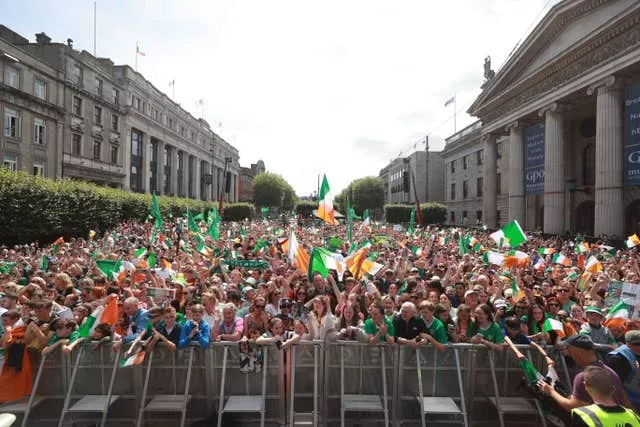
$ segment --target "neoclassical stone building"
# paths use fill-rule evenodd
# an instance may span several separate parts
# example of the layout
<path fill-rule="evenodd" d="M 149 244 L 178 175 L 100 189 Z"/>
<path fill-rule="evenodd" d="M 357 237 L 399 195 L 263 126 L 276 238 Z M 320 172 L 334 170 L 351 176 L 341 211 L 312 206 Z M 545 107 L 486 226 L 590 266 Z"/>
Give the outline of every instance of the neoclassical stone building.
<path fill-rule="evenodd" d="M 640 3 L 636 0 L 566 0 L 554 6 L 496 74 L 487 69 L 484 90 L 467 111 L 482 122 L 480 137 L 484 156 L 482 209 L 484 223 L 491 227 L 497 227 L 497 141 L 508 137 L 508 202 L 506 220 L 517 219 L 529 230 L 540 229 L 547 233 L 562 233 L 570 231 L 621 238 L 633 232 L 640 232 Z"/>

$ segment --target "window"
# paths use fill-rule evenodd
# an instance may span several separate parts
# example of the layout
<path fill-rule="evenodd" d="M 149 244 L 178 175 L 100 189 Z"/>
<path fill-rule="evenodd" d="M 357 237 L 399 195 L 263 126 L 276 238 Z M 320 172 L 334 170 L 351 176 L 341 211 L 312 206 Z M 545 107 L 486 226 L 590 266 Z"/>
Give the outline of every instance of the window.
<path fill-rule="evenodd" d="M 484 156 L 484 151 L 481 149 L 476 152 L 477 160 L 477 165 L 481 165 L 483 164 Z"/>
<path fill-rule="evenodd" d="M 11 154 L 5 154 L 4 156 L 3 163 L 3 167 L 8 168 L 10 171 L 15 172 L 18 170 L 18 160 L 17 155 Z"/>
<path fill-rule="evenodd" d="M 455 165 L 455 160 L 452 160 L 450 163 L 450 167 L 451 173 L 455 173 L 456 170 Z"/>
<path fill-rule="evenodd" d="M 74 115 L 82 117 L 82 100 L 80 97 L 74 96 L 73 98 L 72 109 Z"/>
<path fill-rule="evenodd" d="M 455 213 L 456 212 L 452 211 L 450 213 L 450 223 L 455 224 L 456 218 Z"/>
<path fill-rule="evenodd" d="M 172 118 L 170 117 L 168 117 L 167 120 L 167 126 L 172 129 L 174 128 L 174 123 Z"/>
<path fill-rule="evenodd" d="M 95 82 L 96 80 L 96 91 L 99 96 L 102 96 L 103 92 L 103 81 L 100 79 L 96 77 Z"/>
<path fill-rule="evenodd" d="M 465 180 L 463 182 L 463 199 L 466 199 L 468 196 L 468 182 L 469 181 Z"/>
<path fill-rule="evenodd" d="M 112 115 L 111 122 L 111 130 L 115 132 L 117 132 L 119 128 L 119 117 L 116 115 Z"/>
<path fill-rule="evenodd" d="M 72 145 L 71 150 L 73 155 L 77 156 L 81 156 L 81 135 L 77 134 L 72 134 Z"/>
<path fill-rule="evenodd" d="M 468 169 L 469 157 L 470 156 L 466 155 L 463 158 L 463 168 L 464 170 Z"/>
<path fill-rule="evenodd" d="M 94 124 L 102 126 L 102 108 L 100 107 L 95 106 L 94 109 Z"/>
<path fill-rule="evenodd" d="M 496 146 L 496 150 L 497 154 L 496 155 L 499 160 L 502 156 L 502 143 L 497 143 Z"/>
<path fill-rule="evenodd" d="M 45 144 L 45 121 L 41 119 L 34 119 L 34 144 L 38 144 L 41 145 Z"/>
<path fill-rule="evenodd" d="M 4 135 L 8 137 L 19 138 L 20 136 L 20 117 L 18 112 L 7 108 L 5 111 L 5 118 L 4 129 L 5 127 Z"/>
<path fill-rule="evenodd" d="M 4 83 L 9 86 L 16 88 L 19 88 L 19 72 L 17 68 L 10 66 L 5 64 L 4 71 Z"/>
<path fill-rule="evenodd" d="M 477 197 L 483 197 L 483 177 L 479 177 L 478 179 L 477 177 Z"/>
<path fill-rule="evenodd" d="M 189 130 L 189 139 L 193 141 L 195 138 L 195 134 L 193 130 Z"/>
<path fill-rule="evenodd" d="M 82 71 L 81 67 L 77 64 L 74 65 L 73 74 L 73 82 L 79 85 L 83 84 L 82 83 Z"/>
<path fill-rule="evenodd" d="M 100 160 L 101 158 L 101 149 L 102 145 L 100 140 L 94 140 L 93 145 L 93 158 L 97 160 Z"/>
<path fill-rule="evenodd" d="M 455 200 L 456 196 L 456 185 L 455 183 L 451 183 L 450 194 L 450 200 Z"/>
<path fill-rule="evenodd" d="M 41 160 L 39 160 L 34 162 L 33 167 L 33 175 L 36 176 L 44 176 L 45 168 L 45 162 Z"/>
<path fill-rule="evenodd" d="M 34 84 L 34 95 L 39 98 L 45 100 L 46 100 L 46 83 L 43 79 L 36 78 Z"/>
<path fill-rule="evenodd" d="M 591 186 L 595 185 L 595 144 L 591 143 L 584 148 L 583 154 L 583 181 L 585 186 Z"/>
<path fill-rule="evenodd" d="M 117 105 L 119 104 L 119 92 L 117 89 L 113 88 L 112 91 L 112 102 Z"/>
<path fill-rule="evenodd" d="M 467 211 L 463 211 L 462 214 L 462 220 L 464 226 L 467 222 Z"/>
<path fill-rule="evenodd" d="M 476 213 L 476 219 L 478 223 L 481 223 L 482 221 L 482 210 L 477 210 Z"/>
<path fill-rule="evenodd" d="M 185 134 L 186 129 L 185 128 L 184 126 L 180 126 L 180 134 L 184 136 Z"/>
<path fill-rule="evenodd" d="M 132 143 L 131 144 L 131 154 L 134 156 L 141 156 L 142 154 L 141 146 L 142 140 L 142 134 L 136 131 L 132 131 L 131 138 Z"/>
<path fill-rule="evenodd" d="M 497 210 L 496 213 L 496 221 L 499 228 L 501 224 L 501 214 L 500 210 Z"/>
<path fill-rule="evenodd" d="M 497 173 L 496 176 L 496 192 L 498 195 L 501 194 L 501 173 Z"/>
<path fill-rule="evenodd" d="M 112 145 L 111 148 L 111 164 L 117 164 L 118 162 L 118 146 L 116 145 Z"/>

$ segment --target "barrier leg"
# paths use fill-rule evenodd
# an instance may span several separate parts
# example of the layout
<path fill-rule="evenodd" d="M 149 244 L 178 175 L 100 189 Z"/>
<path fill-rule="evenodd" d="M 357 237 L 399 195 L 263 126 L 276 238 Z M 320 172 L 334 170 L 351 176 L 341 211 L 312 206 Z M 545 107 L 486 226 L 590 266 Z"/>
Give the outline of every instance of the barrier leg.
<path fill-rule="evenodd" d="M 70 404 L 72 392 L 73 392 L 73 387 L 81 358 L 85 347 L 80 347 L 74 366 L 71 376 L 69 387 L 66 394 L 58 424 L 58 427 L 62 427 L 63 425 L 65 416 Z"/>
<path fill-rule="evenodd" d="M 218 418 L 217 427 L 222 427 L 222 420 L 224 405 L 225 382 L 226 378 L 226 370 L 228 355 L 228 347 L 225 345 L 223 353 L 223 359 L 221 380 L 220 389 L 218 411 Z"/>
<path fill-rule="evenodd" d="M 499 391 L 495 369 L 495 364 L 493 358 L 493 354 L 491 350 L 487 350 L 488 353 L 492 380 L 496 398 L 496 407 L 498 414 L 500 426 L 504 427 L 504 423 L 503 416 L 501 409 Z"/>
<path fill-rule="evenodd" d="M 422 380 L 422 373 L 420 359 L 420 348 L 415 350 L 416 361 L 416 365 L 418 381 L 419 406 L 420 410 L 421 424 L 422 427 L 426 427 L 426 417 L 424 409 L 424 396 Z"/>
<path fill-rule="evenodd" d="M 290 395 L 289 406 L 289 423 L 290 427 L 294 427 L 295 408 L 294 410 L 295 394 L 295 377 L 296 355 L 296 347 L 295 345 L 291 347 L 290 353 L 289 362 L 291 366 L 289 379 L 290 383 L 289 390 Z"/>
<path fill-rule="evenodd" d="M 39 365 L 35 380 L 33 385 L 32 392 L 28 399 L 27 406 L 23 415 L 23 418 L 21 426 L 26 427 L 31 408 L 35 399 L 37 391 L 43 371 L 44 366 L 48 353 L 45 353 L 42 357 Z"/>
<path fill-rule="evenodd" d="M 542 427 L 546 427 L 546 419 L 539 401 L 537 399 L 533 399 L 537 410 L 542 422 Z M 534 360 L 533 359 L 532 357 L 531 350 L 527 349 L 527 356 L 530 361 Z"/>
<path fill-rule="evenodd" d="M 263 376 L 262 381 L 262 403 L 263 401 L 262 408 L 260 414 L 260 427 L 264 427 L 265 422 L 266 402 L 267 373 L 268 367 L 268 349 L 266 346 L 264 349 L 264 356 L 262 376 Z"/>
<path fill-rule="evenodd" d="M 194 347 L 190 347 L 190 352 L 187 372 L 187 376 L 185 385 L 184 398 L 181 416 L 181 422 L 180 426 L 184 427 L 186 419 L 187 408 L 189 397 L 191 379 L 193 362 L 194 352 Z"/>
<path fill-rule="evenodd" d="M 389 427 L 388 401 L 387 399 L 388 397 L 387 383 L 386 372 L 386 352 L 384 347 L 380 347 L 381 355 L 381 370 L 383 386 L 383 405 L 384 411 L 385 427 Z"/>
<path fill-rule="evenodd" d="M 100 427 L 104 427 L 105 426 L 110 404 L 114 384 L 120 356 L 121 349 L 119 348 L 114 359 L 114 362 L 111 376 L 108 388 L 107 397 L 103 411 Z"/>
<path fill-rule="evenodd" d="M 465 398 L 464 387 L 461 370 L 460 359 L 458 349 L 454 347 L 454 353 L 456 364 L 456 370 L 460 393 L 460 397 L 464 426 L 466 427 L 468 426 L 467 409 Z"/>
<path fill-rule="evenodd" d="M 341 415 L 340 413 L 341 421 L 341 427 L 345 427 L 345 415 L 344 394 L 345 396 L 344 387 L 344 346 L 340 344 L 340 380 L 341 400 L 340 404 L 341 410 Z"/>
<path fill-rule="evenodd" d="M 141 427 L 143 423 L 143 420 L 146 402 L 146 397 L 148 389 L 148 385 L 151 371 L 154 352 L 152 351 L 149 356 L 147 363 L 147 371 L 145 377 L 141 399 L 137 422 L 136 426 Z"/>
<path fill-rule="evenodd" d="M 314 374 L 313 397 L 313 426 L 316 427 L 318 426 L 318 396 L 319 366 L 318 368 L 320 362 L 319 355 L 320 354 L 319 349 L 320 344 L 315 343 L 313 344 L 314 350 Z"/>

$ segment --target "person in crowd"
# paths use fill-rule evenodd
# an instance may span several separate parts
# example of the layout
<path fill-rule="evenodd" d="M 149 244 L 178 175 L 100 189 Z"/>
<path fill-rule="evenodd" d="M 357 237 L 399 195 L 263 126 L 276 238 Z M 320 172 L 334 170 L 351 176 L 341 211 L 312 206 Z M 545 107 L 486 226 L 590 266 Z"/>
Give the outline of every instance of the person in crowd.
<path fill-rule="evenodd" d="M 381 342 L 385 342 L 392 345 L 394 342 L 395 331 L 393 321 L 385 316 L 385 311 L 384 307 L 380 305 L 372 304 L 369 309 L 371 317 L 365 320 L 363 327 L 363 331 L 369 344 L 375 344 Z"/>
<path fill-rule="evenodd" d="M 604 368 L 615 388 L 614 398 L 617 405 L 631 406 L 625 394 L 622 383 L 615 371 L 605 365 L 599 358 L 593 342 L 590 335 L 576 334 L 569 337 L 562 343 L 562 347 L 566 349 L 567 355 L 571 357 L 577 365 L 584 369 L 590 366 Z M 555 400 L 558 405 L 568 411 L 594 403 L 591 397 L 585 388 L 584 379 L 584 370 L 576 375 L 574 379 L 572 391 L 570 397 L 565 397 L 560 394 L 549 384 L 542 380 L 537 383 L 540 390 L 548 395 Z"/>
<path fill-rule="evenodd" d="M 589 335 L 593 342 L 596 349 L 601 355 L 605 355 L 611 351 L 617 346 L 615 337 L 603 323 L 605 319 L 601 309 L 593 306 L 588 306 L 585 311 L 587 319 L 587 322 L 583 324 L 579 332 L 580 334 Z"/>
<path fill-rule="evenodd" d="M 633 410 L 624 407 L 620 405 L 616 398 L 616 384 L 607 370 L 603 368 L 595 366 L 587 366 L 582 375 L 584 387 L 590 398 L 595 403 L 576 408 L 571 411 L 571 427 L 578 427 L 609 426 L 616 427 L 636 426 L 640 425 L 640 418 Z"/>
<path fill-rule="evenodd" d="M 514 344 L 527 345 L 531 344 L 531 339 L 526 335 L 522 332 L 523 327 L 522 322 L 518 319 L 513 316 L 505 319 L 505 324 L 504 335 L 510 339 Z"/>
<path fill-rule="evenodd" d="M 436 303 L 427 300 L 422 302 L 419 307 L 421 317 L 424 322 L 429 334 L 440 344 L 446 344 L 448 341 L 448 336 L 444 324 L 435 315 Z"/>
<path fill-rule="evenodd" d="M 438 342 L 435 338 L 428 333 L 427 327 L 423 319 L 417 315 L 417 310 L 415 305 L 411 302 L 407 301 L 401 305 L 400 313 L 395 316 L 393 323 L 395 335 L 395 339 L 398 344 L 405 345 L 415 349 L 421 348 L 426 344 L 431 344 L 440 350 L 444 352 L 444 346 Z"/>
<path fill-rule="evenodd" d="M 207 348 L 209 345 L 211 335 L 208 324 L 203 320 L 204 308 L 200 303 L 195 305 L 191 306 L 191 314 L 192 318 L 186 322 L 182 328 L 178 348 L 182 349 L 194 341 L 199 343 L 202 348 Z"/>
<path fill-rule="evenodd" d="M 622 381 L 625 391 L 629 400 L 633 405 L 633 410 L 640 411 L 640 369 L 639 365 L 640 355 L 640 330 L 630 330 L 625 335 L 625 344 L 610 352 L 605 358 L 605 364 L 614 371 Z"/>
<path fill-rule="evenodd" d="M 475 319 L 472 323 L 468 332 L 469 342 L 473 344 L 483 344 L 491 349 L 501 351 L 503 347 L 504 340 L 504 336 L 498 325 L 493 321 L 491 308 L 486 304 L 481 304 L 475 308 Z"/>

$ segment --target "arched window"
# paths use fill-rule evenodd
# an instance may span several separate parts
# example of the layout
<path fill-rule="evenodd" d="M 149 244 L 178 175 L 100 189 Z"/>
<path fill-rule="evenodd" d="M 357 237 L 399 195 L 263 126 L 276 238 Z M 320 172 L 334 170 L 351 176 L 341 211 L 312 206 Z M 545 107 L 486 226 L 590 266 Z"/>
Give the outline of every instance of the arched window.
<path fill-rule="evenodd" d="M 590 142 L 585 148 L 583 154 L 583 184 L 589 186 L 595 186 L 595 144 Z"/>

